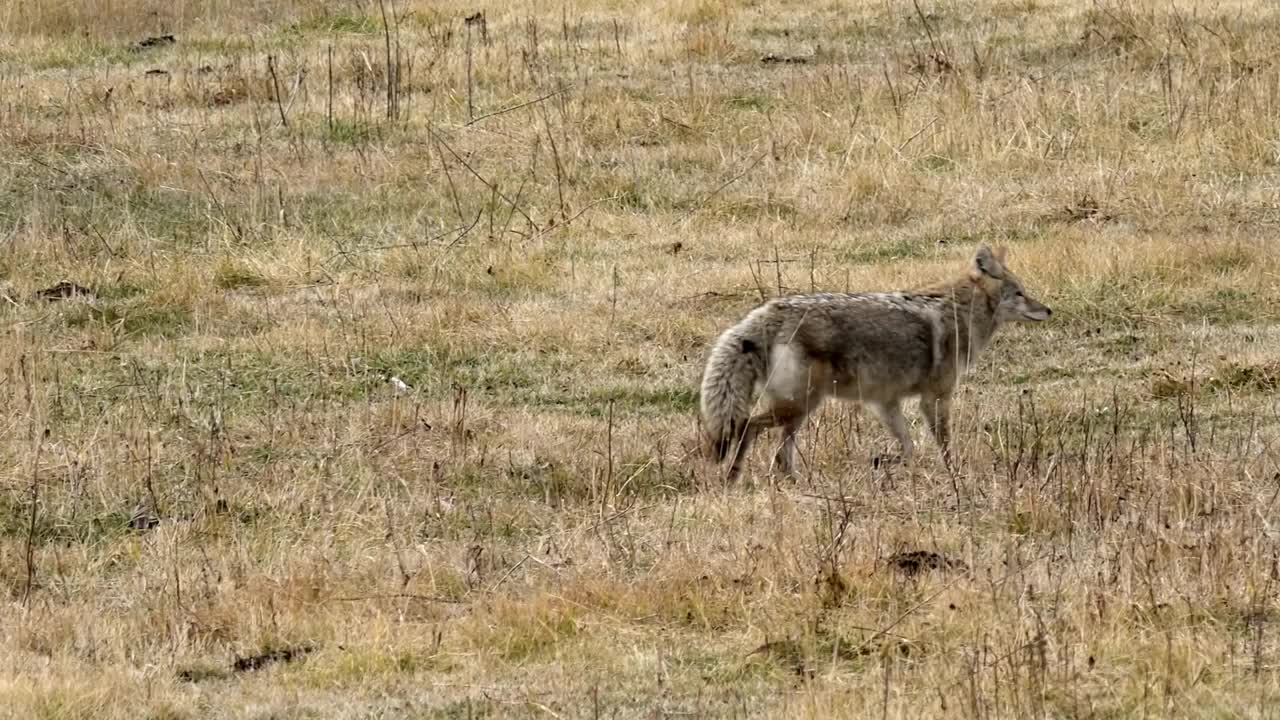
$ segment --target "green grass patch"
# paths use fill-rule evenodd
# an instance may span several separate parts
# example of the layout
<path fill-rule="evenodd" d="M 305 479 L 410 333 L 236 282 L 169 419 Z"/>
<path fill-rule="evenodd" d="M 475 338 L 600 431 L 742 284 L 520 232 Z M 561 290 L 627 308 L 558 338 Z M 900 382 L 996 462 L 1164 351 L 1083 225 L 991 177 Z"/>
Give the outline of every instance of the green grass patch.
<path fill-rule="evenodd" d="M 855 264 L 878 264 L 928 256 L 937 252 L 938 243 L 928 238 L 915 237 L 854 245 L 836 251 L 836 261 Z"/>
<path fill-rule="evenodd" d="M 356 147 L 367 145 L 377 139 L 378 128 L 371 123 L 359 121 L 335 119 L 332 125 L 326 126 L 326 135 L 330 141 L 338 144 Z"/>
<path fill-rule="evenodd" d="M 743 111 L 766 112 L 774 108 L 775 104 L 775 100 L 768 96 L 756 94 L 743 94 L 741 95 L 732 95 L 725 98 L 724 103 L 726 107 L 732 110 Z"/>
<path fill-rule="evenodd" d="M 67 70 L 106 65 L 131 65 L 150 60 L 149 54 L 133 52 L 127 43 L 118 43 L 99 41 L 80 41 L 60 44 L 43 53 L 32 56 L 15 58 L 16 61 L 25 63 L 32 71 L 55 70 Z"/>
<path fill-rule="evenodd" d="M 242 264 L 225 259 L 214 271 L 214 283 L 216 287 L 226 290 L 249 289 L 262 287 L 268 284 L 267 279 L 254 270 Z"/>
<path fill-rule="evenodd" d="M 83 510 L 74 514 L 70 513 L 60 497 L 54 506 L 49 504 L 48 497 L 37 504 L 34 525 L 31 516 L 31 499 L 26 487 L 0 493 L 0 538 L 25 541 L 29 536 L 36 545 L 73 542 L 88 543 L 117 539 L 130 531 L 131 512 L 101 509 L 91 512 Z"/>
<path fill-rule="evenodd" d="M 84 304 L 70 305 L 64 321 L 72 328 L 100 326 L 111 329 L 115 333 L 126 336 L 149 336 L 172 337 L 182 334 L 191 324 L 192 314 L 189 308 L 171 304 L 155 304 L 144 301 L 111 301 L 97 305 Z"/>
<path fill-rule="evenodd" d="M 382 34 L 383 26 L 381 19 L 366 15 L 347 12 L 341 12 L 331 13 L 325 12 L 308 18 L 290 27 L 290 32 L 303 33 L 327 33 L 365 35 Z"/>

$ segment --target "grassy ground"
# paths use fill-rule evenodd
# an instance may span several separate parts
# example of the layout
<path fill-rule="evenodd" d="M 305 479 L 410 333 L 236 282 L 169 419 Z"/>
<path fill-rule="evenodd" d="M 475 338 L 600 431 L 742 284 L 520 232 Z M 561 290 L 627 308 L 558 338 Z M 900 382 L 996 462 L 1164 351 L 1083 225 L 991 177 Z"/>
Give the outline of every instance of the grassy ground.
<path fill-rule="evenodd" d="M 0 715 L 25 718 L 368 717 L 1266 717 L 1280 703 L 1278 391 L 1280 387 L 1280 280 L 1274 260 L 1280 174 L 1280 12 L 1257 0 L 1213 4 L 1020 1 L 657 3 L 183 2 L 57 0 L 0 7 L 0 428 Z M 910 469 L 872 467 L 889 438 L 867 413 L 829 406 L 801 437 L 802 477 L 771 477 L 763 443 L 741 484 L 728 487 L 695 451 L 697 384 L 708 342 L 765 296 L 806 289 L 897 289 L 947 278 L 982 241 L 1010 246 L 1010 264 L 1055 312 L 1051 323 L 1002 333 L 957 397 L 958 473 L 946 472 L 917 422 L 923 457 Z M 88 291 L 46 292 L 65 281 Z"/>

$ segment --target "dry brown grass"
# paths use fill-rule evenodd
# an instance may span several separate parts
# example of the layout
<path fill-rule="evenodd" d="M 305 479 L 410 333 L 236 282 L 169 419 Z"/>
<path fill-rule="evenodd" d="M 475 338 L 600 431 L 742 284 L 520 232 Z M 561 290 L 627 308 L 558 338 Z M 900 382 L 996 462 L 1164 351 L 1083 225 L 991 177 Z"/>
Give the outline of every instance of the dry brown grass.
<path fill-rule="evenodd" d="M 1275 269 L 1280 14 L 1264 2 L 1076 4 L 1057 0 L 841 4 L 764 2 L 386 3 L 394 28 L 385 35 L 379 2 L 64 2 L 0 7 L 0 305 L 3 316 L 0 499 L 0 715 L 43 718 L 348 717 L 1262 717 L 1278 702 L 1276 389 L 1280 386 L 1280 280 Z M 801 437 L 802 478 L 771 478 L 762 447 L 741 485 L 726 488 L 692 451 L 697 380 L 709 341 L 763 296 L 802 289 L 896 289 L 952 274 L 979 240 L 1010 244 L 1012 266 L 1055 312 L 1052 323 L 1002 334 L 957 400 L 960 468 L 952 477 L 928 451 L 914 469 L 873 469 L 870 460 L 889 440 L 857 409 L 828 407 Z M 35 294 L 65 280 L 92 292 L 52 302 Z M 173 33 L 177 42 L 136 49 L 142 39 Z M 463 19 L 483 8 L 487 28 Z"/>

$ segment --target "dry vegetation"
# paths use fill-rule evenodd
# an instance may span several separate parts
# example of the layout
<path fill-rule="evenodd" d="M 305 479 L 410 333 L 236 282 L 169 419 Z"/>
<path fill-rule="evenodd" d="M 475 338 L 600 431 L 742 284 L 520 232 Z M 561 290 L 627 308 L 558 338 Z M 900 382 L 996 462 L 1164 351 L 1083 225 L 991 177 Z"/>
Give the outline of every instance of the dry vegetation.
<path fill-rule="evenodd" d="M 1089 4 L 1064 0 L 873 2 L 488 2 L 9 0 L 0 11 L 0 393 L 0 658 L 0 715 L 28 718 L 365 717 L 1258 717 L 1280 703 L 1280 526 L 1275 393 L 1280 386 L 1280 281 L 1274 261 L 1280 155 L 1280 13 L 1264 2 Z M 1052 323 L 1002 334 L 957 398 L 958 472 L 947 474 L 918 424 L 923 457 L 913 469 L 873 467 L 887 435 L 857 408 L 828 407 L 801 438 L 802 477 L 771 477 L 762 444 L 741 484 L 727 488 L 693 451 L 697 381 L 710 339 L 764 296 L 803 289 L 898 289 L 955 273 L 978 241 L 1009 244 L 1012 266 L 1055 311 Z"/>

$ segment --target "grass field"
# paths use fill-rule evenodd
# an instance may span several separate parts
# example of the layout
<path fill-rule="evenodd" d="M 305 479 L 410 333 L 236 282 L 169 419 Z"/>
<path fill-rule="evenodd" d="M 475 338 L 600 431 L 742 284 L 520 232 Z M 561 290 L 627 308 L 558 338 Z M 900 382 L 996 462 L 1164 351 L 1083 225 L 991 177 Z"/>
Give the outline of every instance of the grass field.
<path fill-rule="evenodd" d="M 953 0 L 859 3 L 695 0 L 539 2 L 11 0 L 0 5 L 0 563 L 0 718 L 935 717 L 1212 718 L 1280 716 L 1280 415 L 1280 264 L 1280 10 L 1261 0 L 1210 3 Z M 916 416 L 920 456 L 911 467 L 876 467 L 890 437 L 866 411 L 830 404 L 801 435 L 798 478 L 770 473 L 773 439 L 758 446 L 740 484 L 727 485 L 697 449 L 697 385 L 710 341 L 765 297 L 804 290 L 901 290 L 961 273 L 979 242 L 1008 245 L 1011 266 L 1055 314 L 1048 324 L 1004 330 L 956 395 L 957 472 L 949 474 Z"/>

